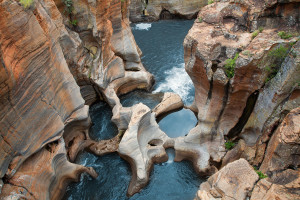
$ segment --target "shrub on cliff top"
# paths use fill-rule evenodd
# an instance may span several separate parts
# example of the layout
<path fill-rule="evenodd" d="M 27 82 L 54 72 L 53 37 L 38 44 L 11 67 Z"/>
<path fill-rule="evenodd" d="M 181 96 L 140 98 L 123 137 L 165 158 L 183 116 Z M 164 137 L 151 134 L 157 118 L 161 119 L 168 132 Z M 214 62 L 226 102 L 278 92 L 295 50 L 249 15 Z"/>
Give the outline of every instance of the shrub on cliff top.
<path fill-rule="evenodd" d="M 25 8 L 26 8 L 30 7 L 33 3 L 33 0 L 20 0 L 21 5 Z"/>
<path fill-rule="evenodd" d="M 236 64 L 236 61 L 239 55 L 238 52 L 233 59 L 227 59 L 225 62 L 225 73 L 227 77 L 232 78 L 234 76 L 234 72 Z"/>

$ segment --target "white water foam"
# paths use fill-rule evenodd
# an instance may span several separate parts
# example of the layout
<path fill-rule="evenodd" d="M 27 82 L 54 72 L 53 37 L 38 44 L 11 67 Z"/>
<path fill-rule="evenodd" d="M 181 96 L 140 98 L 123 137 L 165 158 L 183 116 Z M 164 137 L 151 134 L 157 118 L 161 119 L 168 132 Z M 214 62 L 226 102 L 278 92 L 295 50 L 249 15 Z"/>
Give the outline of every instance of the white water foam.
<path fill-rule="evenodd" d="M 166 78 L 164 82 L 159 85 L 158 86 L 154 91 L 154 93 L 163 92 L 173 92 L 179 94 L 184 101 L 188 99 L 188 96 L 190 91 L 193 87 L 193 85 L 192 81 L 189 76 L 186 72 L 184 67 L 184 63 L 183 63 L 178 67 L 173 67 L 170 71 L 166 71 L 165 74 Z"/>
<path fill-rule="evenodd" d="M 136 24 L 134 28 L 138 30 L 146 30 L 146 31 L 150 30 L 151 26 L 152 26 L 151 23 L 138 23 L 140 24 Z"/>

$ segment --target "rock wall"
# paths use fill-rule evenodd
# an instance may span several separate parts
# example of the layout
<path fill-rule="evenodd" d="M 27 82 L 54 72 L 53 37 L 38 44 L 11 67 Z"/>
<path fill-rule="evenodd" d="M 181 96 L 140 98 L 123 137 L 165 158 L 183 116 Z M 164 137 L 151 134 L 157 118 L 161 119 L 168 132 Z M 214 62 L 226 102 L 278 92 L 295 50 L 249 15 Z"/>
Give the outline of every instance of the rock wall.
<path fill-rule="evenodd" d="M 219 160 L 211 154 L 210 162 L 220 169 L 220 173 L 240 158 L 244 158 L 252 165 L 260 168 L 263 173 L 267 173 L 269 179 L 252 184 L 253 194 L 249 193 L 243 197 L 233 197 L 230 193 L 232 189 L 222 192 L 220 188 L 213 189 L 218 183 L 212 182 L 218 173 L 214 174 L 208 181 L 212 188 L 199 189 L 196 199 L 243 199 L 247 196 L 252 199 L 276 199 L 292 199 L 299 195 L 296 191 L 299 177 L 298 149 L 298 131 L 295 120 L 299 115 L 296 108 L 300 106 L 299 85 L 300 80 L 299 45 L 299 2 L 265 1 L 258 2 L 246 1 L 222 1 L 207 6 L 201 9 L 195 22 L 184 41 L 184 48 L 185 67 L 195 86 L 195 101 L 189 108 L 198 114 L 198 126 L 188 134 L 194 137 L 192 141 L 200 147 L 203 141 L 208 141 L 203 135 L 211 135 L 210 141 L 217 141 L 216 138 L 221 138 L 236 143 L 234 148 L 221 154 L 221 147 L 219 151 Z M 289 38 L 280 36 L 280 30 L 290 34 Z M 224 145 L 220 139 L 220 147 Z M 280 191 L 272 194 L 276 189 Z M 279 178 L 286 180 L 280 182 Z M 186 160 L 190 155 L 185 155 Z M 225 176 L 230 179 L 230 175 Z"/>
<path fill-rule="evenodd" d="M 62 0 L 35 0 L 30 6 L 25 8 L 19 1 L 0 0 L 0 20 L 1 24 L 0 33 L 0 107 L 1 111 L 0 120 L 0 163 L 1 197 L 39 199 L 53 199 L 62 198 L 61 194 L 69 181 L 76 180 L 80 173 L 87 172 L 96 177 L 95 171 L 85 167 L 70 163 L 76 156 L 77 152 L 89 146 L 98 155 L 107 152 L 116 151 L 117 147 L 109 147 L 111 141 L 113 145 L 118 145 L 119 138 L 107 142 L 95 143 L 89 139 L 88 130 L 90 123 L 88 112 L 88 106 L 100 98 L 108 100 L 113 96 L 114 101 L 119 101 L 117 94 L 123 94 L 136 88 L 145 89 L 150 89 L 153 81 L 152 75 L 145 70 L 140 59 L 141 52 L 137 46 L 130 29 L 128 17 L 127 2 L 117 0 L 89 1 L 73 0 L 68 8 Z M 100 145 L 104 152 L 98 149 Z"/>
<path fill-rule="evenodd" d="M 155 0 L 131 0 L 129 8 L 130 12 L 130 21 L 134 22 L 145 21 L 155 21 L 161 19 L 166 19 L 179 18 L 190 19 L 195 18 L 201 7 L 207 5 L 207 1 L 201 0 L 191 0 L 179 1 L 169 0 L 165 1 Z"/>

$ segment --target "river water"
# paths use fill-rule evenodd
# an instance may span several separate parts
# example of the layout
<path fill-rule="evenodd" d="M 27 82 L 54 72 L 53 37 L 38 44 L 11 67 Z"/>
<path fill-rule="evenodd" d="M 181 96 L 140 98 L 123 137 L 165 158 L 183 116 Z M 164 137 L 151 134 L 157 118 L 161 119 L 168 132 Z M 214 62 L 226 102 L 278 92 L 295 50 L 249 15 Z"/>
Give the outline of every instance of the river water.
<path fill-rule="evenodd" d="M 166 149 L 170 159 L 164 163 L 155 165 L 151 174 L 149 184 L 137 194 L 130 198 L 126 197 L 126 193 L 131 177 L 131 170 L 129 164 L 119 157 L 117 153 L 99 157 L 89 153 L 85 152 L 80 153 L 76 159 L 76 163 L 86 166 L 92 166 L 99 175 L 96 180 L 87 175 L 82 175 L 79 183 L 72 183 L 67 189 L 64 199 L 73 200 L 81 199 L 122 200 L 192 200 L 195 196 L 197 190 L 203 179 L 198 176 L 193 169 L 191 163 L 186 161 L 180 162 L 173 162 L 174 156 L 174 149 Z M 137 103 L 141 102 L 152 108 L 160 101 L 161 93 L 169 91 L 179 94 L 182 98 L 185 104 L 189 104 L 193 102 L 194 90 L 193 85 L 189 77 L 184 70 L 183 51 L 182 44 L 185 36 L 192 25 L 194 21 L 181 20 L 175 21 L 162 21 L 151 23 L 132 24 L 132 30 L 137 43 L 143 52 L 142 61 L 147 70 L 151 72 L 154 76 L 156 81 L 152 93 L 147 93 L 143 91 L 136 91 L 120 97 L 123 106 L 131 106 Z M 111 110 L 105 102 L 100 102 L 90 107 L 90 113 L 93 124 L 90 133 L 91 138 L 95 140 L 108 139 L 114 137 L 117 133 L 117 128 L 110 120 L 112 116 Z M 177 137 L 186 135 L 190 129 L 196 125 L 197 119 L 191 111 L 182 108 L 182 110 L 168 115 L 159 122 L 160 128 L 170 137 Z"/>

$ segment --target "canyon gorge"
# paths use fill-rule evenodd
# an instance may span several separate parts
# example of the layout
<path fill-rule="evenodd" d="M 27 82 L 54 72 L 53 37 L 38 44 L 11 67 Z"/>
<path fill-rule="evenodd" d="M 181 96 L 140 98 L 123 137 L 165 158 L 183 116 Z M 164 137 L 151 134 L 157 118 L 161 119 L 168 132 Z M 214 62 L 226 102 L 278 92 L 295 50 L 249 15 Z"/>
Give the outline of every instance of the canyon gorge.
<path fill-rule="evenodd" d="M 230 0 L 218 1 L 188 0 L 184 1 L 168 0 L 0 0 L 0 153 L 0 199 L 142 199 L 251 200 L 266 199 L 291 200 L 300 199 L 300 38 L 300 0 Z"/>

